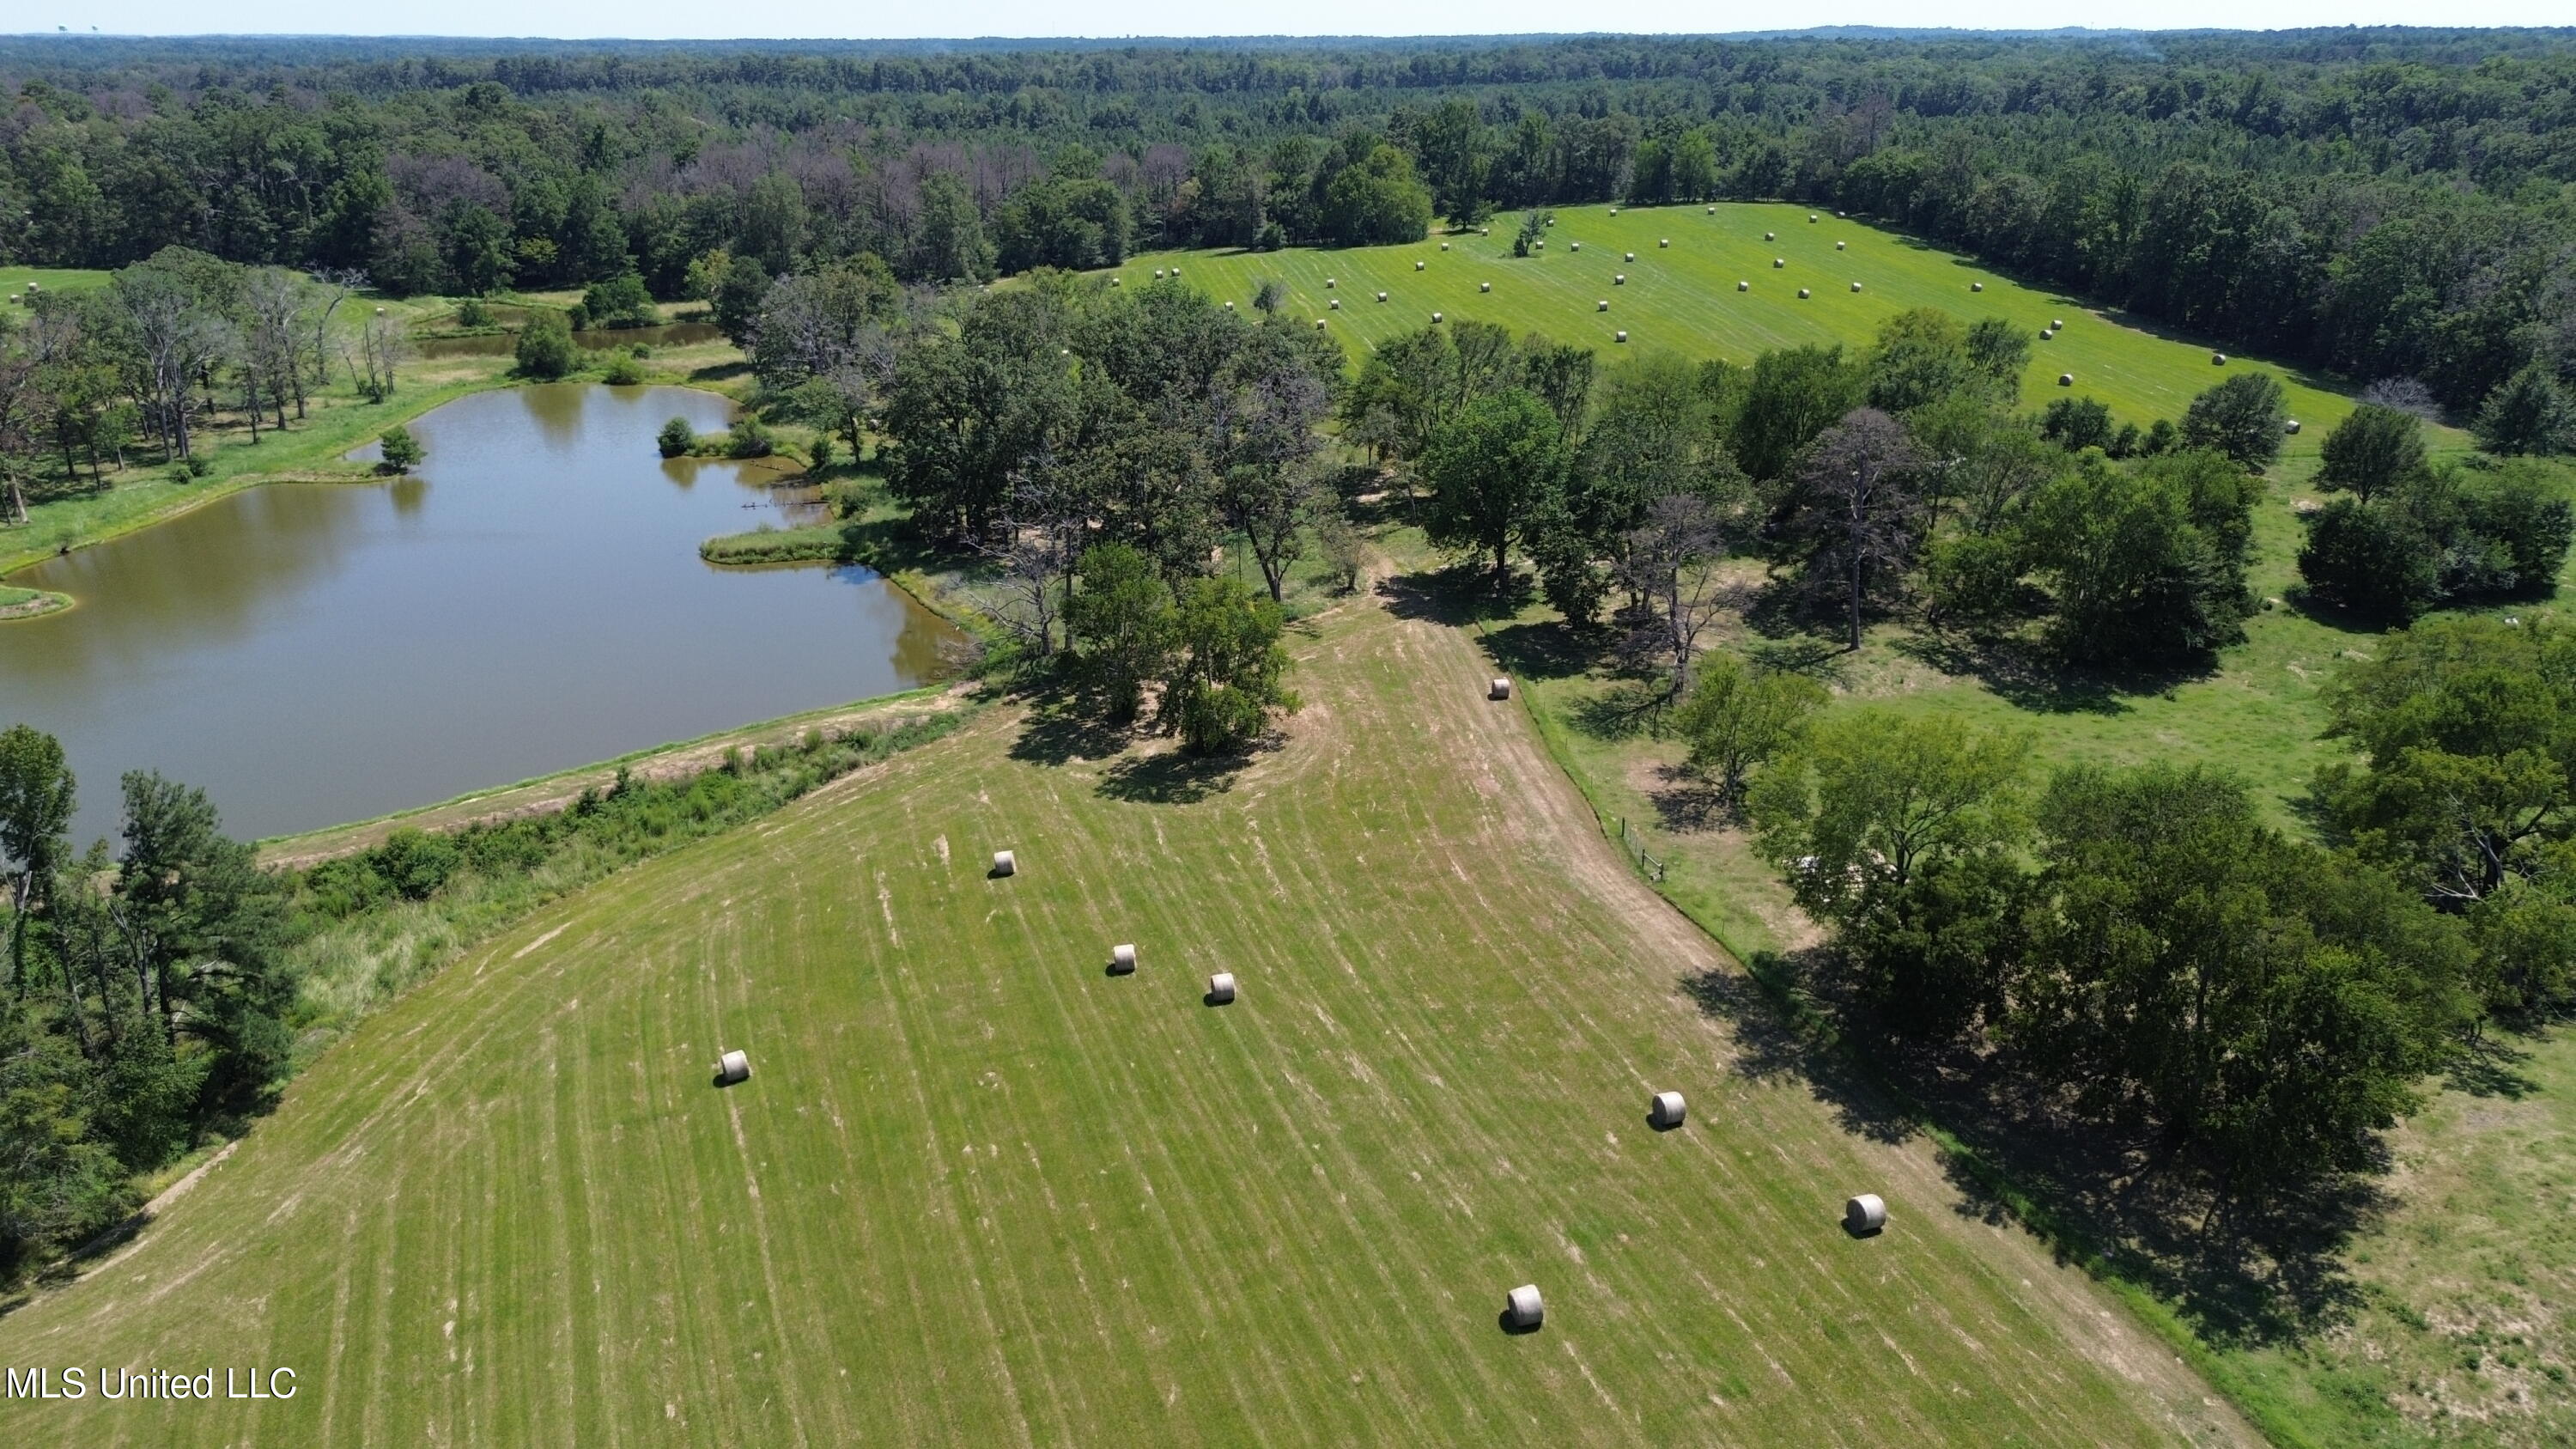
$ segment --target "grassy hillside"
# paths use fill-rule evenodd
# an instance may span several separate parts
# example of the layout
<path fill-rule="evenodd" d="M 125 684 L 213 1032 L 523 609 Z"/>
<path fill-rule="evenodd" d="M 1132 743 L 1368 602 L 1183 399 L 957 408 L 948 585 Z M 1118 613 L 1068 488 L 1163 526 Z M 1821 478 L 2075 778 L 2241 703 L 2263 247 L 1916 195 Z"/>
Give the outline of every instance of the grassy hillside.
<path fill-rule="evenodd" d="M 13 1364 L 290 1365 L 305 1388 L 292 1402 L 0 1404 L 9 1443 L 1333 1443 L 2128 1444 L 2247 1441 L 2168 1352 L 2018 1232 L 1975 1215 L 1919 1142 L 1899 1142 L 1873 1100 L 1793 1072 L 1736 974 L 1636 880 L 1540 749 L 1519 706 L 1486 704 L 1474 649 L 1398 599 L 1350 602 L 1300 627 L 1304 710 L 1282 748 L 1217 777 L 1010 708 L 742 831 L 652 862 L 531 919 L 369 1022 L 296 1084 L 286 1104 L 112 1263 L 0 1321 L 0 1359 Z M 1499 1331 L 1502 1292 L 1532 1280 L 1549 1296 L 1543 1333 Z M 1845 1194 L 1885 1192 L 1889 1231 L 1856 1241 L 1837 1225 Z M 1691 1124 L 1660 1136 L 1642 1122 L 1649 1090 L 1690 1093 Z M 713 1091 L 707 1063 L 736 1045 L 751 1052 L 752 1080 Z M 1200 1004 L 1214 969 L 1241 976 L 1235 1005 Z M 1142 971 L 1105 977 L 1109 946 L 1137 942 Z M 1019 851 L 1016 879 L 985 877 L 994 847 Z"/>
<path fill-rule="evenodd" d="M 1173 265 L 1209 295 L 1247 309 L 1261 279 L 1278 279 L 1287 289 L 1286 316 L 1323 320 L 1348 347 L 1364 348 L 1429 322 L 1432 312 L 1535 330 L 1615 356 L 1621 329 L 1630 349 L 1659 349 L 1744 362 L 1765 349 L 1825 342 L 1866 345 L 1886 318 L 1916 306 L 1936 306 L 1970 320 L 1997 315 L 2026 325 L 2035 339 L 2023 399 L 2035 407 L 2064 391 L 2101 398 L 2122 421 L 2179 418 L 2192 396 L 2238 369 L 2260 365 L 2280 376 L 2303 432 L 2288 442 L 2290 456 L 2309 454 L 2352 404 L 2323 379 L 2239 356 L 2213 367 L 2209 345 L 2147 331 L 2065 295 L 2024 287 L 1968 260 L 1865 224 L 1781 203 L 1649 208 L 1579 207 L 1559 211 L 1543 253 L 1516 259 L 1510 252 L 1518 214 L 1496 217 L 1488 236 L 1443 234 L 1406 246 L 1249 253 L 1158 253 L 1134 257 L 1114 274 L 1139 281 Z M 2068 324 L 2052 341 L 2036 341 L 2039 330 L 2060 319 Z M 2055 379 L 2068 372 L 2076 384 L 2061 391 Z"/>

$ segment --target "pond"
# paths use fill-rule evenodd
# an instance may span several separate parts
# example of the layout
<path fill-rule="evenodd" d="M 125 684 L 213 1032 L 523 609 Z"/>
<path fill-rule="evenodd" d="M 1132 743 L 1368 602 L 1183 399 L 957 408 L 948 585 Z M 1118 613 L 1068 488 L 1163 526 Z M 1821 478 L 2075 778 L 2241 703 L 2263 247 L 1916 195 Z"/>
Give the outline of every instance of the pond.
<path fill-rule="evenodd" d="M 750 722 L 905 689 L 940 677 L 964 638 L 903 592 L 864 568 L 715 569 L 695 553 L 703 538 L 796 519 L 811 495 L 771 486 L 779 471 L 726 462 L 658 459 L 654 434 L 675 414 L 703 431 L 729 425 L 731 402 L 696 390 L 561 384 L 474 394 L 412 423 L 428 457 L 413 477 L 371 484 L 275 484 L 249 489 L 152 528 L 15 573 L 6 582 L 72 594 L 73 610 L 0 626 L 0 726 L 23 720 L 62 738 L 80 781 L 77 843 L 115 832 L 119 773 L 147 767 L 210 791 L 234 836 L 265 837 L 359 819 Z"/>

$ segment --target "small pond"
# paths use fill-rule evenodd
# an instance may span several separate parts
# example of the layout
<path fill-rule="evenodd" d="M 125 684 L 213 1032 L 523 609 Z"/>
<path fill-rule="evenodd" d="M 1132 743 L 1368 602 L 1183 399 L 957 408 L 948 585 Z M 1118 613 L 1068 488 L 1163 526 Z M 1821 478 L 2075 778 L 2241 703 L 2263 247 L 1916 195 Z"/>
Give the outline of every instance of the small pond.
<path fill-rule="evenodd" d="M 0 726 L 23 720 L 63 739 L 79 777 L 78 843 L 115 832 L 118 773 L 146 766 L 210 790 L 234 835 L 259 838 L 363 818 L 750 722 L 908 688 L 940 677 L 964 641 L 954 628 L 863 568 L 715 569 L 696 555 L 704 537 L 804 517 L 811 494 L 772 486 L 776 468 L 656 457 L 654 435 L 675 414 L 703 431 L 729 425 L 732 403 L 700 390 L 559 384 L 475 394 L 413 423 L 428 459 L 413 477 L 371 484 L 272 484 L 233 495 L 180 518 L 13 574 L 6 582 L 73 594 L 75 609 L 0 627 Z"/>

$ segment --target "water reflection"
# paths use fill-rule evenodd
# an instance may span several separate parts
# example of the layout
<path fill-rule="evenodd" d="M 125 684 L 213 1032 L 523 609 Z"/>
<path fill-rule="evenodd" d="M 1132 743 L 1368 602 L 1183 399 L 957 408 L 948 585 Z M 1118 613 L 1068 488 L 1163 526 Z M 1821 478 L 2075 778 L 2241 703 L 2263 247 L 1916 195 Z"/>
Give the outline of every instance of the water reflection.
<path fill-rule="evenodd" d="M 722 335 L 721 329 L 709 322 L 686 322 L 639 328 L 582 330 L 572 334 L 576 345 L 589 350 L 621 349 L 641 344 L 657 348 L 711 341 Z M 516 336 L 510 332 L 466 337 L 425 339 L 416 345 L 421 356 L 432 359 L 466 356 L 506 356 L 515 354 Z M 502 321 L 522 320 L 502 317 Z"/>
<path fill-rule="evenodd" d="M 956 631 L 866 570 L 715 571 L 695 555 L 703 537 L 812 516 L 811 491 L 772 488 L 777 471 L 705 459 L 662 464 L 652 444 L 661 421 L 678 414 L 703 430 L 727 426 L 727 400 L 687 389 L 612 389 L 570 384 L 474 395 L 415 422 L 428 458 L 414 478 L 357 485 L 268 485 L 217 502 L 175 521 L 17 573 L 9 583 L 70 592 L 78 608 L 0 627 L 0 724 L 23 720 L 62 736 L 82 777 L 80 838 L 114 831 L 115 774 L 145 765 L 212 790 L 236 833 L 277 834 L 383 812 L 769 716 L 883 693 L 934 678 Z"/>

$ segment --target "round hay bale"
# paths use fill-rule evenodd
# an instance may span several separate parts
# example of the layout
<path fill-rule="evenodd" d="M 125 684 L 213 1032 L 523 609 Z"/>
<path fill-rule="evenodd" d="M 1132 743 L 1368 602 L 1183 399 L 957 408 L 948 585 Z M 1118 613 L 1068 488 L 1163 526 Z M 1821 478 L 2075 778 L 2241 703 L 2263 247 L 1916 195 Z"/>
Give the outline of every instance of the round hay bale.
<path fill-rule="evenodd" d="M 1512 681 L 1506 677 L 1495 677 L 1490 681 L 1488 700 L 1500 701 L 1509 700 L 1512 692 Z"/>
<path fill-rule="evenodd" d="M 1818 214 L 1814 213 L 1810 213 L 1807 219 L 1810 224 L 1816 224 L 1819 219 Z"/>
<path fill-rule="evenodd" d="M 1983 289 L 1983 282 L 1971 282 L 1971 288 L 1972 292 L 1981 293 Z"/>
<path fill-rule="evenodd" d="M 1321 330 L 1327 327 L 1326 319 L 1320 318 L 1316 318 L 1314 324 L 1317 329 Z"/>
<path fill-rule="evenodd" d="M 2227 360 L 2224 352 L 2213 352 L 2210 359 L 2213 366 L 2224 366 Z"/>
<path fill-rule="evenodd" d="M 2071 387 L 2074 380 L 2071 373 L 2061 373 L 2058 379 L 2058 385 L 2062 387 Z"/>
<path fill-rule="evenodd" d="M 1715 209 L 1714 205 L 1710 205 L 1705 208 L 1707 215 L 1715 215 Z"/>
<path fill-rule="evenodd" d="M 1738 285 L 1738 290 L 1740 293 L 1749 291 L 1749 280 L 1739 280 Z"/>
<path fill-rule="evenodd" d="M 1444 240 L 1440 245 L 1439 249 L 1444 252 L 1450 250 L 1450 243 Z"/>
<path fill-rule="evenodd" d="M 1158 280 L 1163 278 L 1165 274 L 1163 269 L 1156 269 L 1153 274 L 1154 279 Z"/>
<path fill-rule="evenodd" d="M 2046 341 L 2052 341 L 2055 334 L 2052 329 L 2043 328 L 2039 334 L 2039 340 Z"/>
<path fill-rule="evenodd" d="M 1619 274 L 1614 274 L 1614 285 L 1624 285 L 1625 281 L 1624 273 Z"/>
<path fill-rule="evenodd" d="M 1860 293 L 1863 289 L 1863 284 L 1857 281 L 1853 281 L 1850 285 L 1850 290 L 1854 293 Z"/>
<path fill-rule="evenodd" d="M 1113 276 L 1110 280 L 1110 284 L 1114 287 L 1123 286 L 1123 278 Z"/>
<path fill-rule="evenodd" d="M 1324 285 L 1328 290 L 1336 288 L 1337 282 L 1335 278 L 1327 277 L 1324 282 Z"/>
<path fill-rule="evenodd" d="M 1504 1317 L 1509 1326 L 1516 1331 L 1530 1331 L 1541 1327 L 1544 1317 L 1544 1305 L 1540 1291 L 1535 1284 L 1525 1284 L 1509 1290 Z"/>
<path fill-rule="evenodd" d="M 1233 1002 L 1237 993 L 1236 980 L 1232 973 L 1219 972 L 1209 978 L 1206 1000 L 1210 1005 L 1221 1005 Z"/>
<path fill-rule="evenodd" d="M 1479 236 L 1490 236 L 1490 227 L 1480 227 L 1479 232 Z"/>
<path fill-rule="evenodd" d="M 1224 303 L 1225 310 L 1235 310 L 1235 303 L 1230 300 Z"/>
<path fill-rule="evenodd" d="M 1556 219 L 1552 216 L 1545 219 L 1545 226 L 1551 228 L 1556 224 Z"/>
<path fill-rule="evenodd" d="M 1775 258 L 1773 265 L 1774 269 L 1781 269 L 1785 267 L 1785 258 Z"/>
<path fill-rule="evenodd" d="M 1848 244 L 1842 241 L 1837 241 L 1836 246 L 1836 250 L 1841 251 L 1846 250 Z"/>
<path fill-rule="evenodd" d="M 1376 300 L 1381 303 L 1388 301 L 1388 293 L 1382 290 L 1376 293 Z"/>
<path fill-rule="evenodd" d="M 1015 852 L 1006 849 L 994 852 L 992 859 L 991 874 L 996 877 L 1008 877 L 1016 874 Z"/>
<path fill-rule="evenodd" d="M 1133 943 L 1124 943 L 1113 946 L 1109 969 L 1112 974 L 1128 974 L 1134 972 L 1137 966 L 1137 949 Z"/>
<path fill-rule="evenodd" d="M 1425 261 L 1416 259 L 1415 268 L 1417 272 L 1425 270 L 1427 265 Z"/>
<path fill-rule="evenodd" d="M 1618 213 L 1618 208 L 1614 207 L 1610 207 L 1608 213 L 1611 216 L 1616 216 Z"/>
<path fill-rule="evenodd" d="M 1636 254 L 1632 251 L 1624 253 L 1624 260 L 1629 263 L 1633 263 L 1636 259 Z"/>
<path fill-rule="evenodd" d="M 1444 315 L 1440 312 L 1436 311 L 1431 314 L 1431 320 L 1433 324 L 1441 324 L 1444 320 Z"/>
<path fill-rule="evenodd" d="M 1686 1103 L 1681 1093 L 1667 1090 L 1654 1094 L 1650 1103 L 1649 1121 L 1657 1130 L 1670 1130 L 1683 1124 L 1686 1114 Z"/>
<path fill-rule="evenodd" d="M 2053 319 L 2050 325 L 2051 331 L 2060 330 L 2066 325 L 2063 319 Z"/>
<path fill-rule="evenodd" d="M 1810 289 L 1801 287 L 1798 291 L 1798 297 L 1802 300 L 1809 299 L 1811 295 Z"/>
<path fill-rule="evenodd" d="M 1610 304 L 1607 299 L 1602 299 L 1597 302 L 1597 306 L 1596 310 L 1600 312 L 1605 312 L 1609 310 Z"/>
<path fill-rule="evenodd" d="M 1615 331 L 1614 338 L 1614 342 L 1624 344 L 1628 339 L 1628 333 L 1624 330 Z"/>
<path fill-rule="evenodd" d="M 747 1080 L 750 1073 L 747 1056 L 742 1050 L 723 1051 L 714 1067 L 714 1081 L 718 1087 L 734 1085 Z"/>
<path fill-rule="evenodd" d="M 1328 305 L 1328 310 L 1338 310 L 1341 304 L 1338 298 L 1329 300 Z"/>
<path fill-rule="evenodd" d="M 1484 282 L 1480 284 L 1480 292 L 1486 293 L 1490 293 L 1493 285 L 1489 282 Z"/>
<path fill-rule="evenodd" d="M 1669 238 L 1659 238 L 1658 245 L 1659 249 L 1668 249 L 1670 244 Z"/>
<path fill-rule="evenodd" d="M 2291 435 L 2297 435 L 2301 430 L 2301 422 L 2296 419 L 2287 419 L 2284 424 L 2285 432 Z"/>
<path fill-rule="evenodd" d="M 1765 231 L 1764 238 L 1765 242 L 1776 240 L 1776 233 L 1771 231 Z"/>
<path fill-rule="evenodd" d="M 1580 252 L 1581 243 L 1578 241 L 1569 244 L 1569 250 L 1573 252 Z"/>
<path fill-rule="evenodd" d="M 1173 277 L 1178 278 L 1181 274 L 1182 269 L 1178 265 L 1174 265 L 1170 270 Z"/>
<path fill-rule="evenodd" d="M 1886 1209 L 1882 1198 L 1875 1194 L 1861 1194 L 1848 1199 L 1843 1219 L 1847 1230 L 1857 1235 L 1874 1233 L 1883 1229 L 1886 1222 Z"/>

